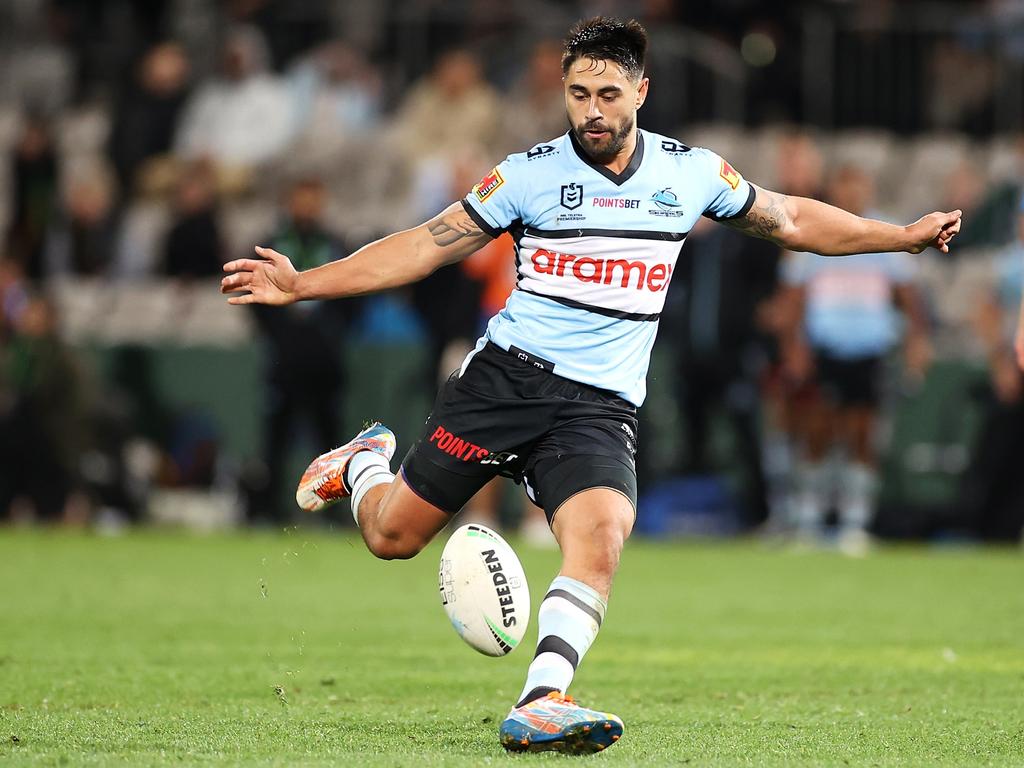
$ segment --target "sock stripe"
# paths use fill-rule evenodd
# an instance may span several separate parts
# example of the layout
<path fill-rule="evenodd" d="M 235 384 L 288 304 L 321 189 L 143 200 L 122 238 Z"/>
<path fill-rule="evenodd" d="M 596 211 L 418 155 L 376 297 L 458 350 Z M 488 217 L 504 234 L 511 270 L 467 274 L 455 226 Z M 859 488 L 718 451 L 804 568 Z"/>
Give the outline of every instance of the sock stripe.
<path fill-rule="evenodd" d="M 360 479 L 367 472 L 376 469 L 382 469 L 384 468 L 372 464 L 365 467 L 357 474 L 355 478 L 348 482 L 347 473 L 344 473 L 343 478 L 347 484 L 350 492 L 358 483 Z"/>
<path fill-rule="evenodd" d="M 567 601 L 591 617 L 596 623 L 599 629 L 602 623 L 602 619 L 601 615 L 596 609 L 565 589 L 551 589 L 545 597 L 544 600 L 555 597 L 563 599 Z"/>
<path fill-rule="evenodd" d="M 554 635 L 550 635 L 543 638 L 538 644 L 534 658 L 536 658 L 544 653 L 554 653 L 566 659 L 571 665 L 574 671 L 577 667 L 579 662 L 579 654 L 570 644 L 560 637 Z"/>

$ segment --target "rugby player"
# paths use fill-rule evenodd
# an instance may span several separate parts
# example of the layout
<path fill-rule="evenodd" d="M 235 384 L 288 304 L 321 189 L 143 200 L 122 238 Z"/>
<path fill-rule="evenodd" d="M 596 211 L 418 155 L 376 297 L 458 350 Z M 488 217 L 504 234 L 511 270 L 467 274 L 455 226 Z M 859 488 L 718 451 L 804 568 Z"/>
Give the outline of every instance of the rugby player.
<path fill-rule="evenodd" d="M 640 23 L 597 17 L 577 23 L 566 38 L 562 69 L 570 131 L 501 162 L 461 200 L 423 224 L 373 242 L 344 260 L 298 273 L 285 255 L 257 246 L 257 258 L 228 262 L 221 289 L 233 304 L 283 305 L 302 300 L 347 297 L 391 289 L 419 280 L 444 265 L 457 262 L 507 230 L 516 240 L 518 281 L 504 308 L 490 320 L 484 336 L 440 391 L 424 432 L 393 475 L 390 463 L 397 441 L 384 425 L 372 425 L 347 444 L 315 459 L 302 477 L 297 493 L 298 505 L 313 511 L 347 496 L 368 550 L 382 559 L 414 557 L 471 496 L 497 473 L 517 478 L 546 513 L 562 553 L 562 565 L 539 609 L 539 641 L 521 696 L 500 728 L 501 743 L 511 751 L 598 752 L 621 737 L 621 719 L 579 706 L 564 693 L 601 627 L 620 553 L 635 521 L 637 409 L 643 402 L 650 354 L 675 260 L 689 230 L 701 215 L 793 250 L 835 255 L 896 251 L 919 252 L 930 246 L 945 252 L 960 226 L 960 211 L 932 213 L 905 227 L 862 218 L 811 199 L 784 196 L 752 185 L 717 154 L 636 128 L 636 118 L 650 87 L 643 73 L 647 36 Z"/>

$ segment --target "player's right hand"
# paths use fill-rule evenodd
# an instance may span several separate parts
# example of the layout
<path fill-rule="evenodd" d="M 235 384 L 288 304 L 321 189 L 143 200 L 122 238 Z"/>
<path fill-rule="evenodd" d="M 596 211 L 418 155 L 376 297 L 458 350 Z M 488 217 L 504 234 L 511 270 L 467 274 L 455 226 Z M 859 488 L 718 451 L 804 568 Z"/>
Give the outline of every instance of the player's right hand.
<path fill-rule="evenodd" d="M 261 259 L 240 259 L 226 263 L 222 268 L 228 274 L 222 280 L 220 289 L 222 294 L 240 293 L 227 299 L 230 304 L 251 304 L 284 305 L 292 303 L 298 299 L 295 292 L 298 281 L 298 273 L 287 257 L 269 248 L 255 246 L 255 252 Z"/>

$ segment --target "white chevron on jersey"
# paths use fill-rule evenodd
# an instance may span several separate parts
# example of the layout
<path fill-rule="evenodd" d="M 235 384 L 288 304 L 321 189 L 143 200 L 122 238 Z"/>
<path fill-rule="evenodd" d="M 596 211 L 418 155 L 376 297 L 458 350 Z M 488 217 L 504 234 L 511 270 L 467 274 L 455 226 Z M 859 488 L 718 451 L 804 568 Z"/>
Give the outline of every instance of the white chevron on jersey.
<path fill-rule="evenodd" d="M 494 236 L 508 230 L 516 241 L 518 282 L 504 309 L 492 318 L 477 348 L 490 341 L 505 349 L 514 346 L 551 363 L 555 374 L 616 393 L 639 406 L 646 395 L 645 379 L 660 315 L 679 251 L 690 229 L 702 214 L 718 220 L 746 214 L 753 202 L 754 189 L 724 160 L 709 150 L 689 147 L 676 140 L 639 130 L 636 152 L 620 175 L 590 161 L 571 133 L 509 157 L 482 179 L 462 202 L 467 211 L 484 231 Z"/>

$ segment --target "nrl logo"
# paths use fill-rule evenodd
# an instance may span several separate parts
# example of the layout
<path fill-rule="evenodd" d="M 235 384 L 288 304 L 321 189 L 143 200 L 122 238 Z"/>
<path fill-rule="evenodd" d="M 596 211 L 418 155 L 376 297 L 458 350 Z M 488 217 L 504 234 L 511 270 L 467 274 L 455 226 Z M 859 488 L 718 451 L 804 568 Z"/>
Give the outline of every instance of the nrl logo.
<path fill-rule="evenodd" d="M 582 205 L 583 197 L 583 185 L 575 183 L 561 186 L 561 196 L 560 203 L 562 207 L 570 210 L 574 210 Z"/>

